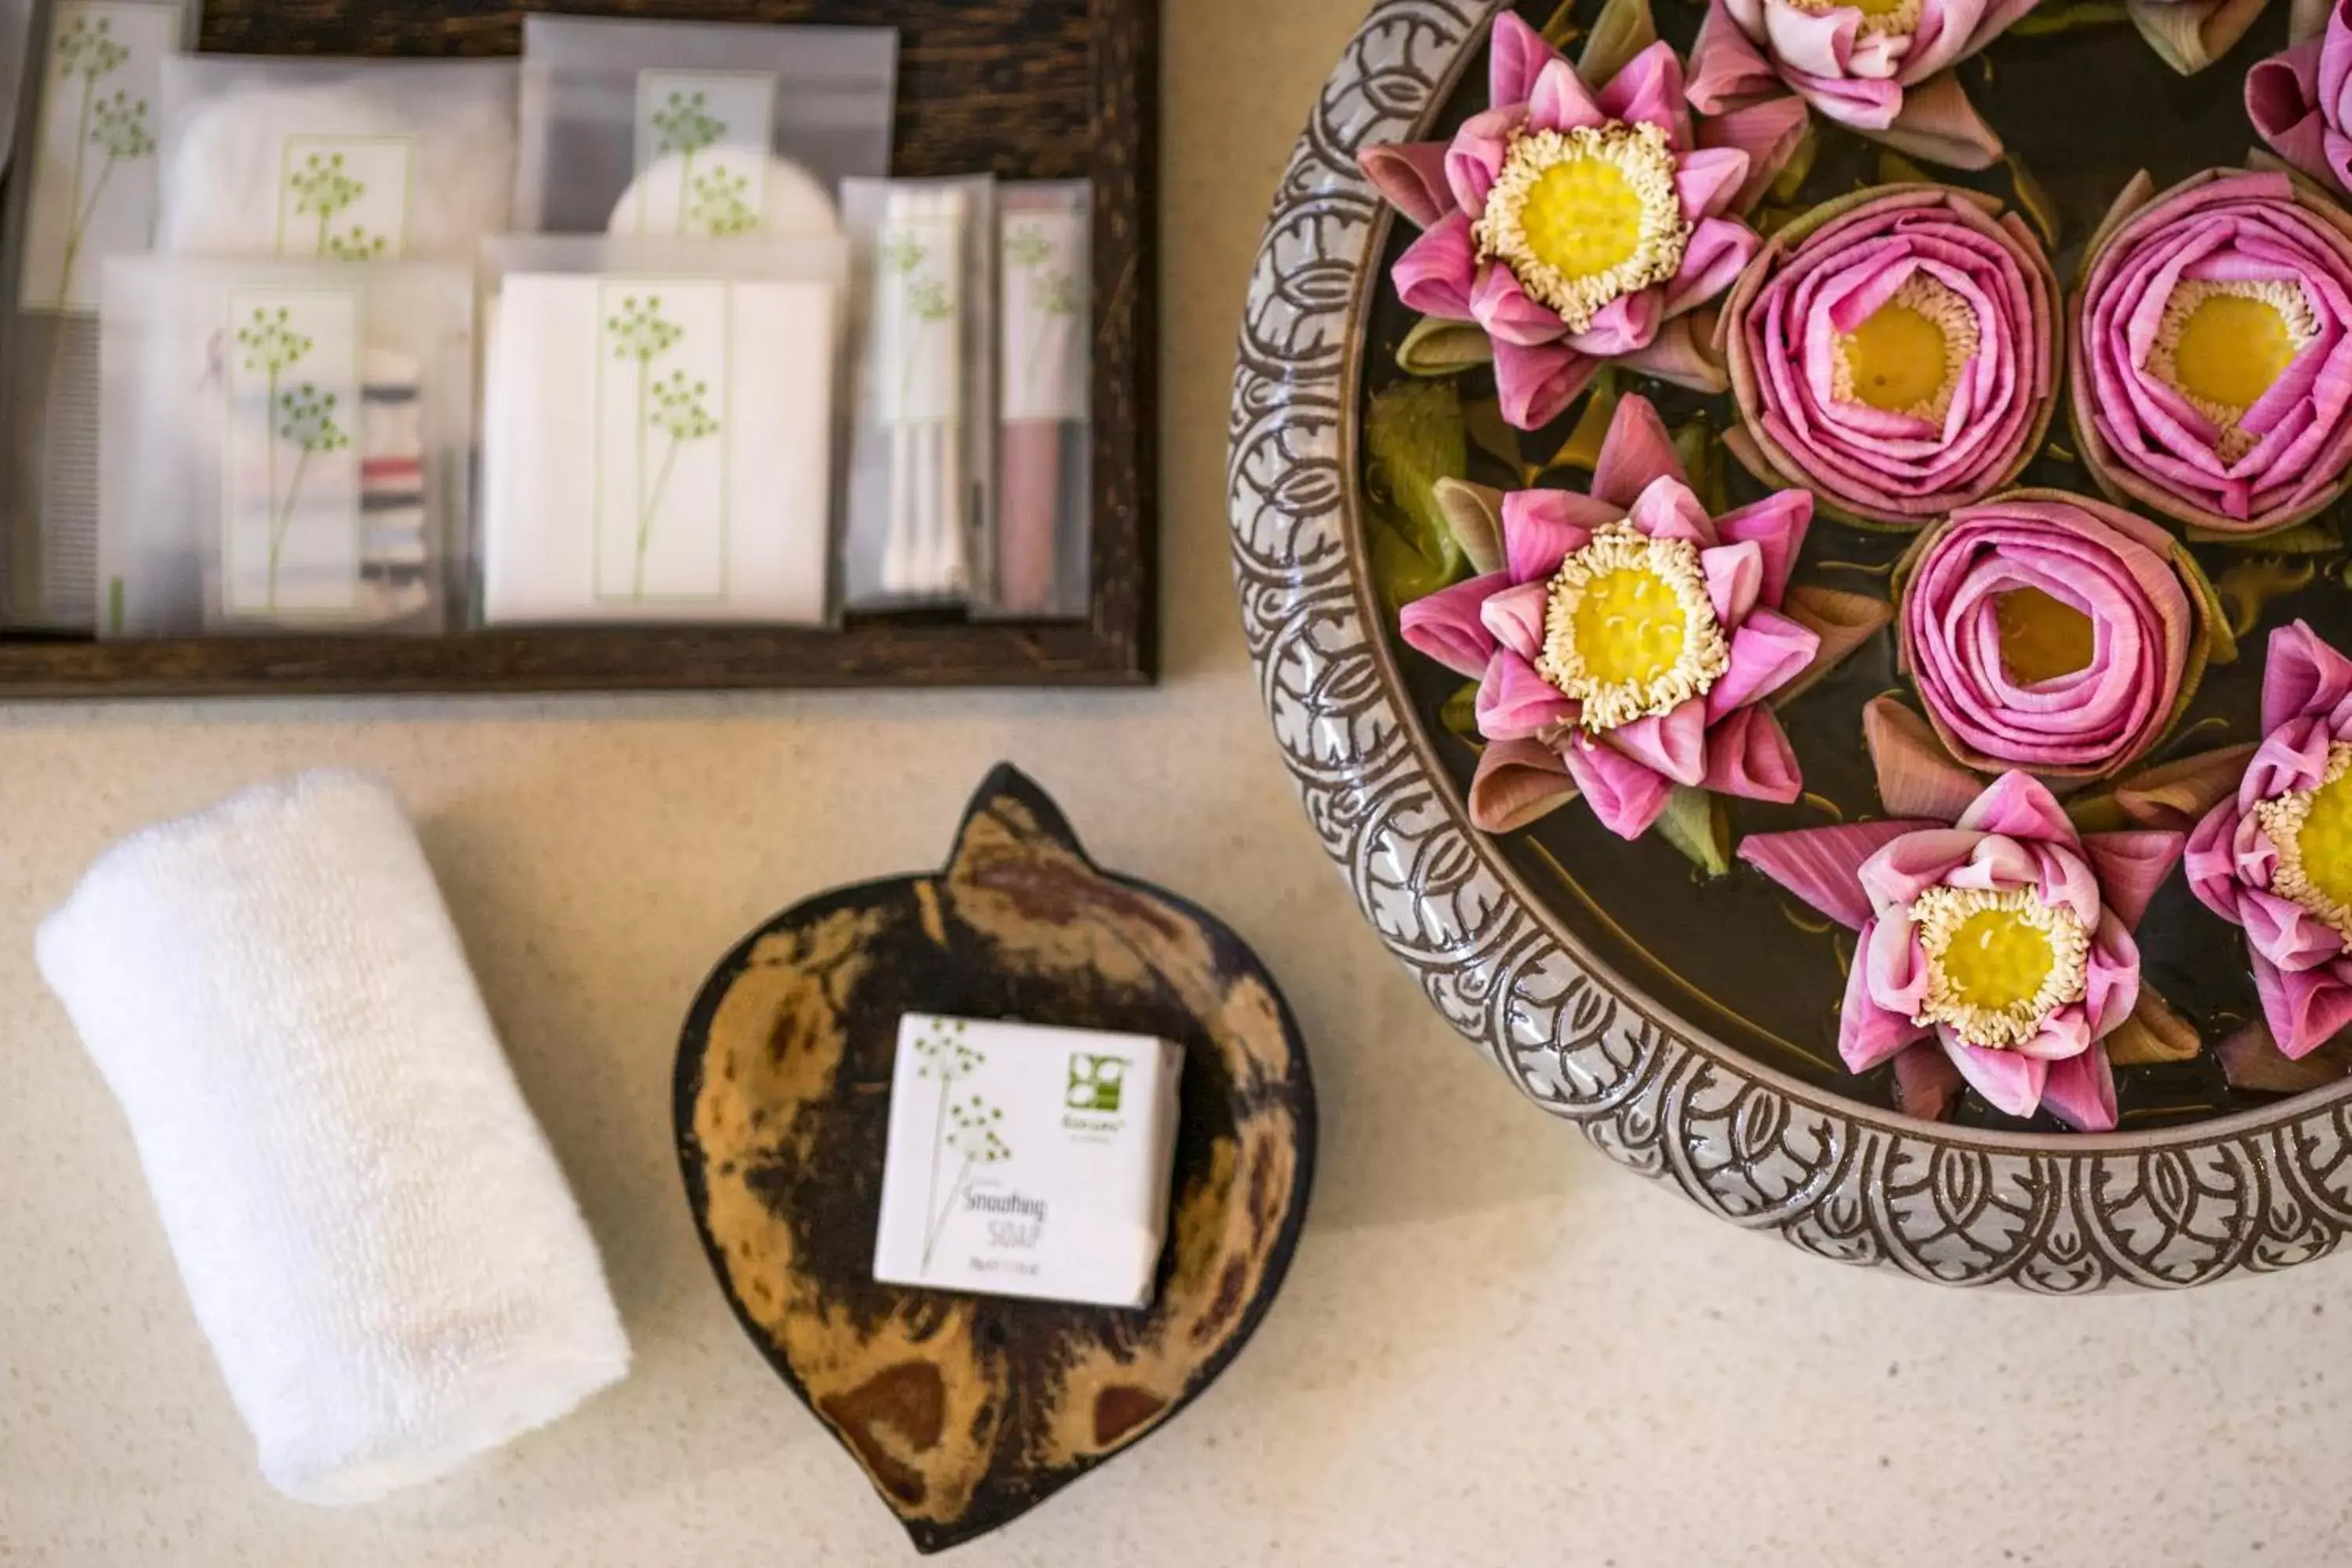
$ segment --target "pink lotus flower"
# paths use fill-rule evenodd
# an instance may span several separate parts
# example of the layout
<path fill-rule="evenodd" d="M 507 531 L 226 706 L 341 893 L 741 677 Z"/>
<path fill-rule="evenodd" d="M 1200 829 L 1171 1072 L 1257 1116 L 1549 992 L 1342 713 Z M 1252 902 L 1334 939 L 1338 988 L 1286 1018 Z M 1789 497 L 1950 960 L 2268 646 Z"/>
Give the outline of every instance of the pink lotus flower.
<path fill-rule="evenodd" d="M 1910 184 L 1861 191 L 1815 208 L 1772 236 L 1733 289 L 1718 329 L 1744 426 L 1726 436 L 1727 445 L 1764 483 L 1809 487 L 1834 510 L 1888 525 L 1912 527 L 2011 483 L 2038 450 L 2057 401 L 2058 281 L 2030 227 L 1991 198 L 1948 187 Z"/>
<path fill-rule="evenodd" d="M 2182 835 L 2166 830 L 2078 834 L 2047 788 L 2023 773 L 2008 773 L 1980 793 L 1952 821 L 1920 819 L 1857 823 L 1747 837 L 1739 856 L 1818 910 L 1859 933 L 1840 1014 L 1839 1053 L 1856 1073 L 1894 1058 L 1906 1105 L 1938 1095 L 1936 1081 L 1950 1068 L 1999 1110 L 2023 1118 L 2045 1107 L 2073 1129 L 2102 1131 L 2116 1125 L 2116 1085 L 2105 1040 L 2130 1018 L 2140 995 L 2140 959 L 2133 933 L 2151 897 L 2181 855 Z"/>
<path fill-rule="evenodd" d="M 2248 72 L 2244 86 L 2246 110 L 2256 131 L 2275 153 L 2329 188 L 2339 199 L 2352 194 L 2352 0 L 2335 0 L 2328 7 L 2323 33 L 2255 64 Z"/>
<path fill-rule="evenodd" d="M 1979 51 L 2032 8 L 2037 0 L 1900 0 L 1891 5 L 1841 5 L 1832 0 L 1713 0 L 1692 50 L 1690 100 L 1704 115 L 1739 111 L 1791 92 L 1827 118 L 1916 156 L 1969 170 L 1988 167 L 2003 153 L 2000 139 L 1976 113 L 1949 68 Z"/>
<path fill-rule="evenodd" d="M 2026 489 L 1960 510 L 1925 534 L 1895 573 L 1900 655 L 1937 737 L 1961 764 L 1988 773 L 2015 768 L 2045 777 L 2080 781 L 2111 774 L 2137 760 L 2169 731 L 2200 682 L 2213 639 L 2214 618 L 2187 552 L 2159 527 L 2119 509 L 2060 491 Z"/>
<path fill-rule="evenodd" d="M 1704 391 L 1721 391 L 1723 379 L 1685 317 L 1725 290 L 1757 247 L 1757 235 L 1727 214 L 1748 171 L 1748 153 L 1735 147 L 1699 148 L 1694 140 L 1678 57 L 1661 42 L 1636 54 L 1596 93 L 1530 26 L 1506 10 L 1492 27 L 1489 110 L 1470 118 L 1450 142 L 1375 146 L 1361 156 L 1366 174 L 1423 233 L 1399 259 L 1391 276 L 1404 304 L 1432 318 L 1476 322 L 1492 341 L 1501 411 L 1514 426 L 1534 429 L 1559 416 L 1604 363 L 1613 362 Z"/>
<path fill-rule="evenodd" d="M 1811 513 L 1811 497 L 1792 489 L 1713 519 L 1689 487 L 1666 431 L 1646 399 L 1624 397 L 1604 439 L 1589 495 L 1546 489 L 1507 493 L 1500 507 L 1503 568 L 1403 606 L 1400 629 L 1410 646 L 1480 683 L 1474 710 L 1486 744 L 1471 794 L 1473 817 L 1488 832 L 1516 826 L 1580 795 L 1609 830 L 1633 839 L 1653 825 L 1677 784 L 1785 804 L 1801 791 L 1797 760 L 1766 700 L 1808 673 L 1823 649 L 1823 636 L 1780 608 Z"/>
<path fill-rule="evenodd" d="M 2186 869 L 2192 892 L 2215 913 L 2244 929 L 2254 979 L 2270 1033 L 2287 1058 L 2305 1058 L 2352 1022 L 2352 910 L 2347 907 L 2352 886 L 2352 664 L 2299 621 L 2271 634 L 2261 705 L 2262 740 L 2231 797 L 2222 799 L 2198 825 L 2189 840 Z"/>
<path fill-rule="evenodd" d="M 2352 448 L 2352 223 L 2322 196 L 2280 174 L 2208 170 L 2156 196 L 2145 173 L 2128 185 L 2091 242 L 2071 324 L 2071 420 L 2082 458 L 2112 500 L 2138 503 L 2211 533 L 2250 537 L 2287 528 L 2316 513 L 2340 495 Z"/>

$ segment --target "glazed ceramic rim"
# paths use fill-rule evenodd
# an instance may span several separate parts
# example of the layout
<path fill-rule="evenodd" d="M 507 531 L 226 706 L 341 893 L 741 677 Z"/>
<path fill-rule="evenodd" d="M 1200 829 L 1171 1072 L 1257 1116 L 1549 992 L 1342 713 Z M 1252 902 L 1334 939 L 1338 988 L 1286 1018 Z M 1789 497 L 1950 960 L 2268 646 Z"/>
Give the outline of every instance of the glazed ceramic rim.
<path fill-rule="evenodd" d="M 1327 85 L 1286 171 L 1253 273 L 1233 408 L 1228 496 L 1245 632 L 1279 741 L 1320 830 L 1335 813 L 1435 812 L 1442 820 L 1416 831 L 1433 858 L 1466 858 L 1502 894 L 1505 938 L 1447 977 L 1445 947 L 1476 949 L 1466 931 L 1449 944 L 1396 931 L 1368 880 L 1381 846 L 1321 835 L 1370 921 L 1453 1021 L 1549 1110 L 1579 1122 L 1620 1162 L 1675 1177 L 1688 1194 L 1725 1218 L 1779 1228 L 1811 1249 L 1856 1261 L 1896 1261 L 1912 1273 L 1958 1284 L 2000 1278 L 2065 1291 L 2123 1279 L 2151 1285 L 2191 1284 L 2244 1268 L 2279 1268 L 2328 1252 L 2352 1225 L 2352 1194 L 2335 1182 L 2334 1147 L 2351 1138 L 2352 1079 L 2265 1106 L 2165 1128 L 2096 1134 L 2014 1132 L 1927 1121 L 1855 1100 L 1748 1056 L 1634 981 L 1578 937 L 1494 841 L 1470 826 L 1465 802 L 1407 697 L 1397 647 L 1365 567 L 1359 450 L 1366 320 L 1394 216 L 1353 166 L 1359 146 L 1420 137 L 1467 71 L 1483 64 L 1486 25 L 1503 0 L 1377 0 Z M 1736 1103 L 1759 1089 L 1782 1103 L 1764 1109 L 1765 1131 L 1726 1161 L 1766 1176 L 1801 1114 L 1813 1137 L 1852 1144 L 1874 1132 L 1889 1146 L 1790 1166 L 1811 1195 L 1725 1205 L 1687 1148 L 1634 1148 L 1624 1121 L 1658 1145 L 1654 1100 L 1696 1093 L 1677 1050 L 1730 1087 Z M 1908 1249 L 1903 1216 L 1877 1208 L 1894 1161 L 1948 1153 L 1980 1157 L 1986 1181 L 2010 1180 L 2029 1203 L 2031 1236 L 1982 1260 L 1949 1264 Z M 1523 987 L 1547 964 L 1659 1032 L 1634 1041 L 1619 1086 L 1575 1100 L 1541 1094 L 1523 1061 L 1549 1051 L 1567 1068 L 1571 1041 L 1508 1038 Z M 2166 1235 L 2152 1250 L 2120 1241 L 2126 1203 L 2102 1187 L 2156 1156 L 2177 1161 L 2210 1153 L 2236 1168 L 2232 1203 L 2217 1241 L 2210 1219 L 2159 1211 Z M 1351 764 L 1318 751 L 1315 725 L 1284 731 L 1284 656 L 1368 664 L 1370 687 L 1343 716 L 1386 733 Z M 1261 321 L 1320 327 L 1303 359 L 1255 353 Z M 1278 512 L 1321 548 L 1267 555 L 1252 547 L 1262 518 Z M 1842 1196 L 1872 1212 L 1827 1223 L 1826 1244 L 1797 1233 L 1816 1208 Z M 2044 1256 L 2063 1271 L 2095 1267 L 2099 1278 L 2059 1280 L 2025 1277 Z M 1303 288 L 1284 253 L 1328 244 Z M 2168 1250 L 2192 1241 L 2219 1254 L 2210 1265 L 2183 1265 Z M 2053 1240 L 2067 1217 L 2096 1226 L 2096 1239 Z M 1476 1015 L 1458 1017 L 1438 996 L 1455 982 Z M 1300 650 L 1293 635 L 1308 621 L 1320 635 Z M 1507 925 L 1510 914 L 1532 923 L 1532 942 Z M 1414 50 L 1444 54 L 1422 70 Z"/>

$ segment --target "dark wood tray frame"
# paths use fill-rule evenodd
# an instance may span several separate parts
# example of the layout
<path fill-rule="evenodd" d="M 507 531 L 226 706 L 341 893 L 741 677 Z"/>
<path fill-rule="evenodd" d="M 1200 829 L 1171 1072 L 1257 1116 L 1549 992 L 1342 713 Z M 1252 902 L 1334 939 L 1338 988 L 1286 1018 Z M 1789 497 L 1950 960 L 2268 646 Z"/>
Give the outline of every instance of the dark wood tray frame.
<path fill-rule="evenodd" d="M 1156 212 L 1158 0 L 589 0 L 517 7 L 497 0 L 209 0 L 202 37 L 206 50 L 268 53 L 513 54 L 522 9 L 718 20 L 815 21 L 897 25 L 901 30 L 896 169 L 909 175 L 991 170 L 1002 178 L 1088 178 L 1093 185 L 1093 500 L 1090 606 L 1084 621 L 972 622 L 947 617 L 855 616 L 839 630 L 693 627 L 467 631 L 437 637 L 269 637 L 107 642 L 21 636 L 0 638 L 0 700 L 26 699 L 953 685 L 1139 685 L 1156 677 Z"/>

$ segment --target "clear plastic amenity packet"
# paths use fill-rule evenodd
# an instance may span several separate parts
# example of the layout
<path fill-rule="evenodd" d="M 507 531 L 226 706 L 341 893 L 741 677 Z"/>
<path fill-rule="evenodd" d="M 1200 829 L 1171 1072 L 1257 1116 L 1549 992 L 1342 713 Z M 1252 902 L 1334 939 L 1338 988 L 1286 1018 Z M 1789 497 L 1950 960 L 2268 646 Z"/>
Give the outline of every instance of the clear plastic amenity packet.
<path fill-rule="evenodd" d="M 105 258 L 149 249 L 156 216 L 159 83 L 166 59 L 194 42 L 199 0 L 52 0 L 35 8 L 32 53 L 6 196 L 0 282 L 7 307 L 0 312 L 0 513 L 6 528 L 0 554 L 0 620 L 17 626 L 86 632 L 92 626 L 99 513 L 100 289 Z"/>
<path fill-rule="evenodd" d="M 1090 186 L 1084 181 L 998 184 L 999 391 L 993 568 L 975 613 L 1031 617 L 1084 616 L 1090 598 L 1091 441 Z"/>
<path fill-rule="evenodd" d="M 831 614 L 832 484 L 840 437 L 838 348 L 844 327 L 848 250 L 839 236 L 799 240 L 515 237 L 488 246 L 480 530 L 482 618 L 487 625 L 672 622 L 818 625 Z"/>
<path fill-rule="evenodd" d="M 189 56 L 168 63 L 162 79 L 163 181 L 155 248 L 170 252 L 316 258 L 472 261 L 480 240 L 511 227 L 518 68 L 513 61 Z"/>
<path fill-rule="evenodd" d="M 23 110 L 31 59 L 34 0 L 0 0 L 0 167 L 5 167 L 15 149 L 19 118 Z"/>
<path fill-rule="evenodd" d="M 436 632 L 447 627 L 467 492 L 472 426 L 474 277 L 456 264 L 318 262 L 153 256 L 110 260 L 104 283 L 99 631 L 106 637 L 269 632 Z"/>
<path fill-rule="evenodd" d="M 996 449 L 994 344 L 995 186 L 990 175 L 953 178 L 847 182 L 842 194 L 861 338 L 857 350 L 850 441 L 842 500 L 845 600 L 850 609 L 988 600 Z"/>
<path fill-rule="evenodd" d="M 788 237 L 828 228 L 833 193 L 844 178 L 882 176 L 889 171 L 898 39 L 893 28 L 658 22 L 534 15 L 526 16 L 515 208 L 518 226 L 538 232 L 724 236 L 761 233 Z"/>

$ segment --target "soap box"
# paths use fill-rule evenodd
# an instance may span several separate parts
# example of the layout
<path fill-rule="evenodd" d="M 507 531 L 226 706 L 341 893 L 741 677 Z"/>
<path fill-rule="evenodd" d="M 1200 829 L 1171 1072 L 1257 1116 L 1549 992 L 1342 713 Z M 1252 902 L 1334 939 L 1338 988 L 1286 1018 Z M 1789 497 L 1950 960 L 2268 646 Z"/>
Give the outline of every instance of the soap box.
<path fill-rule="evenodd" d="M 890 1097 L 888 1137 L 875 1257 L 875 1279 L 891 1283 L 1119 1307 L 1148 1304 L 1167 1224 L 1182 1048 L 1148 1037 L 909 1014 L 901 1019 Z"/>

